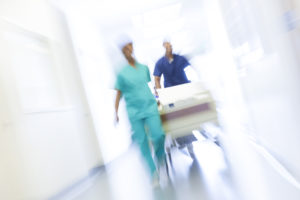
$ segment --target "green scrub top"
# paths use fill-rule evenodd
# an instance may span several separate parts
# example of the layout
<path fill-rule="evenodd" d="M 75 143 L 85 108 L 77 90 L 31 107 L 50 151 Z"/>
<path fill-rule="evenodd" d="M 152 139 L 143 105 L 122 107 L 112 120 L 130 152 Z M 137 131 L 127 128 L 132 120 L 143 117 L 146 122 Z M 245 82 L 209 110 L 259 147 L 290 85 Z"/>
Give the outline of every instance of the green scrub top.
<path fill-rule="evenodd" d="M 115 86 L 116 89 L 121 91 L 125 99 L 127 111 L 130 120 L 132 121 L 148 117 L 154 115 L 158 114 L 157 103 L 148 85 L 151 80 L 149 70 L 147 66 L 137 63 L 136 64 L 136 68 L 131 67 L 133 66 L 128 65 L 123 68 L 118 75 Z"/>

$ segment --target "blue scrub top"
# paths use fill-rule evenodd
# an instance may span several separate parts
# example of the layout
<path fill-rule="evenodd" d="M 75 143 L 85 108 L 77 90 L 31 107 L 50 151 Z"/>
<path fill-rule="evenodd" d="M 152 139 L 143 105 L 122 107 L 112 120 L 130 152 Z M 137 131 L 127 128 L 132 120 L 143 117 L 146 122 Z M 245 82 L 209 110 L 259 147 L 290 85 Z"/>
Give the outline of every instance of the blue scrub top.
<path fill-rule="evenodd" d="M 153 74 L 154 76 L 158 76 L 160 77 L 163 73 L 164 79 L 164 88 L 191 82 L 187 79 L 185 72 L 184 73 L 184 68 L 190 65 L 186 58 L 183 58 L 185 57 L 179 55 L 173 54 L 173 61 L 169 64 L 168 57 L 164 56 L 158 60 L 155 66 L 154 72 Z"/>
<path fill-rule="evenodd" d="M 125 99 L 127 112 L 130 120 L 132 121 L 158 114 L 157 102 L 148 85 L 151 80 L 149 70 L 147 66 L 137 63 L 136 64 L 136 69 L 129 65 L 126 65 L 120 72 L 117 77 L 116 83 L 115 85 L 115 89 L 120 90 Z"/>

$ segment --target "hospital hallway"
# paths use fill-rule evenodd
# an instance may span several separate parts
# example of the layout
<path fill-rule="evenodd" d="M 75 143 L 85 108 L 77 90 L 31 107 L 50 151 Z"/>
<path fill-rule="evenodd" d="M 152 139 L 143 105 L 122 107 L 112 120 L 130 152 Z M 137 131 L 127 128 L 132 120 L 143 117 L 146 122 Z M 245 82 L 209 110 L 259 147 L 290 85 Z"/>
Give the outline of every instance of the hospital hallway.
<path fill-rule="evenodd" d="M 194 150 L 194 155 L 190 155 L 186 146 L 180 149 L 174 148 L 171 154 L 173 163 L 170 167 L 170 181 L 162 187 L 152 187 L 147 181 L 140 177 L 136 177 L 136 174 L 142 174 L 142 169 L 138 168 L 139 164 L 135 150 L 132 146 L 126 153 L 115 160 L 104 168 L 98 169 L 93 172 L 89 178 L 84 180 L 74 187 L 61 193 L 57 196 L 49 199 L 72 199 L 77 200 L 116 199 L 142 199 L 165 200 L 183 200 L 187 199 L 192 200 L 200 199 L 207 200 L 235 200 L 239 199 L 230 173 L 230 169 L 226 162 L 221 148 L 211 141 L 206 139 L 202 136 L 199 141 L 193 142 Z M 71 198 L 75 193 L 76 197 Z"/>
<path fill-rule="evenodd" d="M 0 200 L 300 200 L 300 0 L 43 0 L 0 0 Z M 166 163 L 161 166 L 156 163 L 165 151 Z M 154 174 L 149 174 L 149 166 Z"/>
<path fill-rule="evenodd" d="M 196 135 L 197 141 L 192 142 L 192 151 L 188 151 L 188 146 L 184 145 L 180 148 L 174 146 L 171 152 L 172 164 L 170 162 L 170 157 L 168 157 L 169 173 L 169 178 L 158 187 L 153 187 L 147 178 L 138 156 L 137 150 L 132 146 L 122 155 L 112 162 L 103 167 L 91 170 L 89 175 L 72 186 L 50 198 L 50 200 L 61 200 L 66 199 L 83 200 L 112 199 L 125 200 L 129 199 L 162 200 L 236 200 L 244 199 L 241 195 L 246 195 L 250 198 L 261 199 L 267 198 L 261 190 L 260 182 L 255 182 L 258 186 L 252 186 L 254 190 L 257 190 L 255 195 L 247 193 L 243 194 L 241 189 L 237 184 L 236 179 L 233 172 L 234 168 L 230 166 L 226 158 L 226 154 L 219 145 L 199 133 Z M 287 190 L 289 195 L 274 192 L 271 198 L 278 199 L 285 199 L 295 200 L 299 199 L 299 191 L 295 188 L 293 189 L 285 187 L 285 181 L 276 171 L 278 167 L 271 166 L 266 160 L 267 156 L 262 154 L 261 150 L 257 149 L 257 157 L 256 164 L 262 164 L 264 174 L 269 176 L 274 185 L 268 185 L 274 190 Z M 252 167 L 250 162 L 248 167 L 251 171 Z M 247 178 L 246 173 L 243 178 Z"/>

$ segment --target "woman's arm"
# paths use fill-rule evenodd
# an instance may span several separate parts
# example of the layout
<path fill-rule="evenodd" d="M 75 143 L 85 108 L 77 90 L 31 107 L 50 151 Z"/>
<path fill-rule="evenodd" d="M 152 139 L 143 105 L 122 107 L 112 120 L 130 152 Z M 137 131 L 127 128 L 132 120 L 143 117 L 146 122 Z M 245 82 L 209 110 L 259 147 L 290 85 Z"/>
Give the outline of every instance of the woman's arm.
<path fill-rule="evenodd" d="M 122 94 L 120 90 L 117 90 L 117 93 L 115 101 L 115 109 L 116 121 L 118 122 L 119 121 L 118 112 L 119 104 Z"/>

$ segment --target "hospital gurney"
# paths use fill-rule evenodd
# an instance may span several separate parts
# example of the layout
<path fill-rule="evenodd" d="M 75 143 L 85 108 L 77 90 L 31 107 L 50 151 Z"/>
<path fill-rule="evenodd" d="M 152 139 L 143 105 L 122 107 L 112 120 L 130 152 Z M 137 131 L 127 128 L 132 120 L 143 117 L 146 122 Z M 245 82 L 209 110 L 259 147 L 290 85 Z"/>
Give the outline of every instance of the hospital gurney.
<path fill-rule="evenodd" d="M 164 130 L 167 136 L 171 137 L 173 139 L 187 135 L 189 135 L 195 130 L 199 130 L 201 127 L 201 125 L 207 122 L 212 122 L 218 124 L 218 120 L 215 102 L 214 101 L 210 92 L 204 88 L 202 82 L 194 82 L 166 88 L 157 90 L 159 97 L 160 104 L 159 106 L 159 110 Z"/>
<path fill-rule="evenodd" d="M 168 170 L 168 175 L 170 176 L 170 172 L 173 168 L 172 153 L 170 152 L 186 149 L 182 147 L 187 147 L 188 155 L 194 159 L 195 155 L 193 150 L 193 146 L 192 142 L 196 140 L 190 138 L 196 137 L 194 136 L 195 131 L 206 138 L 211 140 L 217 144 L 219 143 L 217 136 L 212 135 L 210 131 L 205 131 L 207 130 L 206 126 L 209 125 L 218 126 L 218 117 L 216 109 L 216 105 L 209 90 L 205 89 L 201 82 L 194 82 L 157 90 L 160 104 L 159 109 L 160 114 L 164 131 L 166 135 L 165 145 L 165 149 L 167 156 L 166 166 Z M 184 145 L 178 143 L 178 139 L 184 139 Z"/>

